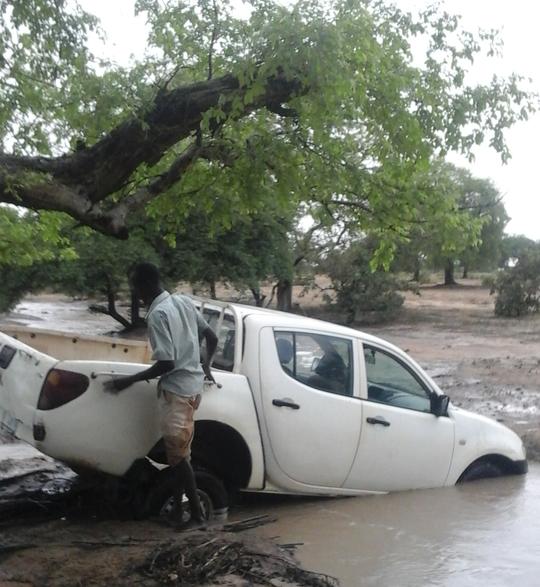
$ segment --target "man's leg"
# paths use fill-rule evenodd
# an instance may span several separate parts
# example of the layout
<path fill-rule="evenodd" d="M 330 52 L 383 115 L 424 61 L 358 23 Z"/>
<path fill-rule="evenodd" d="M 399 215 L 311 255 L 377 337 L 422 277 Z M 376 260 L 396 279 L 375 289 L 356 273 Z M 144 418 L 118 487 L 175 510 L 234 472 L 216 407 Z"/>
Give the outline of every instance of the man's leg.
<path fill-rule="evenodd" d="M 179 523 L 183 522 L 183 500 L 185 491 L 185 487 L 182 475 L 177 465 L 170 467 L 170 471 L 173 478 L 174 490 L 173 488 L 174 506 L 174 510 L 172 516 L 172 520 Z"/>
<path fill-rule="evenodd" d="M 189 460 L 185 458 L 174 468 L 178 468 L 179 480 L 182 484 L 189 502 L 191 518 L 194 522 L 201 523 L 205 522 L 196 485 L 195 476 Z"/>
<path fill-rule="evenodd" d="M 167 408 L 162 421 L 162 426 L 168 461 L 175 480 L 175 490 L 174 494 L 177 510 L 181 515 L 184 490 L 189 502 L 192 523 L 199 524 L 205 522 L 196 486 L 195 476 L 189 460 L 194 431 L 193 415 L 200 401 L 200 397 L 188 398 L 176 396 L 167 392 L 163 392 Z"/>

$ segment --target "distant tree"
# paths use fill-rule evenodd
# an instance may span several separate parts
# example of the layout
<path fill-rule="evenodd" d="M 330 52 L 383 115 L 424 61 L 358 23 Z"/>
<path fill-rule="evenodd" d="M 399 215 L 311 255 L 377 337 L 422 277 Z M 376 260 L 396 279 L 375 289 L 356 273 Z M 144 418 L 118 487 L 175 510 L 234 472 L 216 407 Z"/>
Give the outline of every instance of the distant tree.
<path fill-rule="evenodd" d="M 8 206 L 0 206 L 0 312 L 8 311 L 28 292 L 43 288 L 43 280 L 45 273 L 42 269 L 42 264 L 55 259 L 61 259 L 66 260 L 73 257 L 73 252 L 69 244 L 69 239 L 62 235 L 61 227 L 57 223 L 61 220 L 57 215 L 46 213 L 35 213 Z"/>
<path fill-rule="evenodd" d="M 462 190 L 463 195 L 460 201 L 460 206 L 464 207 L 472 216 L 483 221 L 477 244 L 466 247 L 459 255 L 459 260 L 463 269 L 462 277 L 467 279 L 469 270 L 490 271 L 496 269 L 502 250 L 504 235 L 504 230 L 509 220 L 506 210 L 502 201 L 502 196 L 490 180 L 475 178 L 470 174 L 463 177 Z"/>
<path fill-rule="evenodd" d="M 452 211 L 452 214 L 426 213 L 424 217 L 417 220 L 416 225 L 397 247 L 393 270 L 411 272 L 414 279 L 418 281 L 420 271 L 423 266 L 444 270 L 444 285 L 455 285 L 455 267 L 459 262 L 463 265 L 465 277 L 469 269 L 495 268 L 501 249 L 504 228 L 508 219 L 499 191 L 495 188 L 490 180 L 475 178 L 469 171 L 444 162 L 434 162 L 430 169 L 417 178 L 418 194 L 430 189 L 438 193 L 439 201 Z"/>
<path fill-rule="evenodd" d="M 139 261 L 150 261 L 159 266 L 166 285 L 173 290 L 178 281 L 206 284 L 210 289 L 213 298 L 217 281 L 229 282 L 236 287 L 250 289 L 256 302 L 262 306 L 264 299 L 259 290 L 259 281 L 269 278 L 277 278 L 288 269 L 289 254 L 287 240 L 287 222 L 271 213 L 240 216 L 227 228 L 215 223 L 201 210 L 194 210 L 183 221 L 184 227 L 178 229 L 174 242 L 163 237 L 158 225 L 150 218 L 138 218 L 138 226 L 131 227 L 129 240 L 112 239 L 84 226 L 72 231 L 70 243 L 73 254 L 70 259 L 58 259 L 41 265 L 41 277 L 35 286 L 46 287 L 73 295 L 104 297 L 107 304 L 92 304 L 90 310 L 110 315 L 127 329 L 144 325 L 144 320 L 140 317 L 139 300 L 130 290 L 128 278 L 131 268 Z M 118 310 L 118 299 L 122 294 L 131 296 L 130 309 L 127 314 Z M 177 219 L 171 219 L 175 226 L 179 225 Z"/>
<path fill-rule="evenodd" d="M 36 264 L 29 266 L 18 267 L 11 265 L 0 265 L 0 313 L 9 311 L 22 299 L 25 294 L 34 290 L 35 285 L 39 278 L 39 270 Z"/>
<path fill-rule="evenodd" d="M 396 273 L 401 272 L 411 274 L 411 281 L 420 282 L 421 278 L 421 274 L 427 263 L 429 247 L 428 244 L 429 238 L 420 228 L 415 228 L 410 231 L 408 238 L 398 242 L 391 266 L 391 270 Z"/>
<path fill-rule="evenodd" d="M 319 263 L 322 258 L 337 246 L 338 242 L 333 230 L 336 226 L 329 223 L 327 217 L 325 222 L 311 215 L 307 207 L 301 207 L 288 231 L 287 254 L 287 262 L 277 281 L 274 286 L 273 291 L 276 295 L 277 301 L 276 305 L 278 310 L 290 312 L 293 310 L 293 285 L 296 280 L 301 279 L 305 285 L 306 270 L 314 276 L 313 270 Z"/>
<path fill-rule="evenodd" d="M 227 282 L 240 289 L 250 289 L 256 305 L 262 306 L 265 300 L 260 291 L 260 281 L 280 277 L 290 273 L 290 260 L 288 246 L 288 230 L 291 223 L 270 211 L 262 212 L 240 216 L 227 227 L 213 225 L 207 216 L 195 212 L 186 219 L 186 227 L 178 232 L 174 247 L 159 246 L 163 272 L 171 282 L 186 281 L 194 283 L 201 282 L 208 286 L 212 298 L 216 298 L 215 285 L 219 282 Z"/>

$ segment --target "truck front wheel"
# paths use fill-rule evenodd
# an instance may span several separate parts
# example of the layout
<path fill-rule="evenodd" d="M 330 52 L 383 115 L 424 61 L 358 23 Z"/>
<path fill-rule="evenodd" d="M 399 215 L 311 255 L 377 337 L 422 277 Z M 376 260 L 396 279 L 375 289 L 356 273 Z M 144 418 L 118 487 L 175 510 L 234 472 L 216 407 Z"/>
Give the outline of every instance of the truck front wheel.
<path fill-rule="evenodd" d="M 488 461 L 480 461 L 470 465 L 467 469 L 461 476 L 457 483 L 469 482 L 480 479 L 500 477 L 503 473 L 500 467 L 493 463 Z"/>

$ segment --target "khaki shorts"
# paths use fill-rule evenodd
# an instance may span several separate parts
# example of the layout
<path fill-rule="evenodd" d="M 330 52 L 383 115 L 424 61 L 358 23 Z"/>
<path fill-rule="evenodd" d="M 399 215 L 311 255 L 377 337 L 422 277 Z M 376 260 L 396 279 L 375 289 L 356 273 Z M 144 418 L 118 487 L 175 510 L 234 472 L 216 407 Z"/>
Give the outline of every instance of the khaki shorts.
<path fill-rule="evenodd" d="M 163 436 L 166 452 L 168 464 L 173 466 L 190 457 L 191 446 L 194 434 L 194 412 L 199 406 L 201 398 L 200 394 L 189 397 L 185 397 L 161 390 L 158 398 L 160 426 Z"/>

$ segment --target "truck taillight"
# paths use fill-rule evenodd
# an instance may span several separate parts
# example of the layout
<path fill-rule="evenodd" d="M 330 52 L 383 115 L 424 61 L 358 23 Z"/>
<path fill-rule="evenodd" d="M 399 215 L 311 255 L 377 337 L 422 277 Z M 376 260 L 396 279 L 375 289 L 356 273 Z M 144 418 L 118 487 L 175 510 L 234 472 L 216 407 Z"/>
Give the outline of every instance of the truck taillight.
<path fill-rule="evenodd" d="M 51 410 L 59 407 L 75 399 L 84 393 L 87 389 L 89 385 L 89 378 L 85 375 L 79 373 L 58 369 L 52 369 L 48 374 L 42 388 L 37 407 L 41 410 Z"/>

